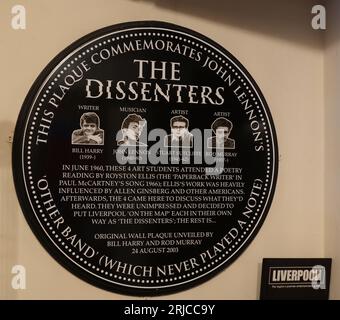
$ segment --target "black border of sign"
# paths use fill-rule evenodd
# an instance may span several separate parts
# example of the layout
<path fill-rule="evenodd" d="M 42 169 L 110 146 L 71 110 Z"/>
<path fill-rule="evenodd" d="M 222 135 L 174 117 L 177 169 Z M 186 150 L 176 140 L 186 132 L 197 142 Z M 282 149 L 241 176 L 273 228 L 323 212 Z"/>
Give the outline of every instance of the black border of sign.
<path fill-rule="evenodd" d="M 59 53 L 44 69 L 39 75 L 31 87 L 25 99 L 20 111 L 16 124 L 13 143 L 12 158 L 13 175 L 16 191 L 21 208 L 28 223 L 33 232 L 45 250 L 64 267 L 74 275 L 83 280 L 97 287 L 116 293 L 137 296 L 153 296 L 174 293 L 188 289 L 207 281 L 222 271 L 239 257 L 249 245 L 260 229 L 266 217 L 272 202 L 276 186 L 278 171 L 278 148 L 276 132 L 271 114 L 266 101 L 260 89 L 250 74 L 243 66 L 230 52 L 214 41 L 201 34 L 190 29 L 166 22 L 154 21 L 132 21 L 109 26 L 92 32 L 74 42 Z M 131 288 L 120 285 L 110 284 L 103 280 L 88 275 L 88 273 L 77 267 L 68 259 L 63 256 L 47 238 L 36 219 L 27 196 L 22 173 L 22 165 L 21 161 L 22 157 L 23 135 L 28 116 L 37 91 L 41 86 L 46 77 L 51 73 L 55 66 L 65 58 L 70 53 L 83 44 L 93 39 L 104 35 L 110 32 L 117 31 L 134 27 L 162 27 L 184 32 L 190 34 L 199 38 L 214 46 L 227 54 L 230 58 L 248 77 L 262 101 L 267 114 L 268 121 L 270 122 L 272 133 L 274 147 L 275 161 L 273 165 L 273 181 L 271 193 L 268 196 L 268 202 L 261 219 L 249 238 L 235 255 L 225 263 L 215 270 L 197 280 L 193 280 L 187 283 L 165 288 L 157 289 Z"/>

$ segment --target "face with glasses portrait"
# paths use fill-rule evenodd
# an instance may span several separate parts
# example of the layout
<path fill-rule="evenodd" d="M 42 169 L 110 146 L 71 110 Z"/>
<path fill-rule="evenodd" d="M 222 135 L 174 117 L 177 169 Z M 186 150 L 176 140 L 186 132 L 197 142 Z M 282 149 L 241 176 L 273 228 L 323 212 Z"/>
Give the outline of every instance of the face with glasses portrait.
<path fill-rule="evenodd" d="M 179 138 L 184 136 L 187 131 L 186 123 L 181 121 L 174 121 L 171 128 L 171 133 L 172 133 L 174 137 Z"/>

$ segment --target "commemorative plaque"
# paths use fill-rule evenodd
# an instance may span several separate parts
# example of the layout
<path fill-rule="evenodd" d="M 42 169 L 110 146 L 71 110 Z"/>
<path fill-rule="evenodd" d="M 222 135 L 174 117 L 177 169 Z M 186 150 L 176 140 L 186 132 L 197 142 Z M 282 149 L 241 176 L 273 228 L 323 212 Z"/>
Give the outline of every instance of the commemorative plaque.
<path fill-rule="evenodd" d="M 33 85 L 25 100 L 19 116 L 15 132 L 13 151 L 13 171 L 17 195 L 26 218 L 36 236 L 51 255 L 74 274 L 92 284 L 108 290 L 135 295 L 156 295 L 183 290 L 206 280 L 225 268 L 238 257 L 255 236 L 264 220 L 271 204 L 277 177 L 277 145 L 274 127 L 268 106 L 256 83 L 242 65 L 226 50 L 206 37 L 185 28 L 162 22 L 131 22 L 102 29 L 82 38 L 60 53 L 44 70 Z"/>

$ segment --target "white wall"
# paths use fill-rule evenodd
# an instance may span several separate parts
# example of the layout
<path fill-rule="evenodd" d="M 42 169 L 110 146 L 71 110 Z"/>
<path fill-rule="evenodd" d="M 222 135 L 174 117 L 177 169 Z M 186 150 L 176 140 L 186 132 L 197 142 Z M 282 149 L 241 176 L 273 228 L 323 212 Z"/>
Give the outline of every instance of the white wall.
<path fill-rule="evenodd" d="M 263 257 L 324 257 L 324 206 L 324 106 L 323 33 L 312 30 L 310 26 L 312 1 L 308 0 L 236 0 L 158 0 L 95 0 L 63 0 L 57 1 L 35 0 L 24 0 L 20 2 L 27 9 L 27 31 L 15 31 L 10 28 L 10 9 L 17 1 L 1 0 L 0 5 L 0 71 L 1 104 L 0 109 L 0 188 L 0 248 L 1 260 L 0 298 L 41 299 L 126 299 L 130 297 L 110 293 L 92 286 L 80 280 L 61 267 L 41 246 L 31 232 L 20 210 L 15 194 L 11 177 L 10 148 L 7 138 L 13 129 L 21 104 L 32 83 L 42 69 L 55 55 L 72 42 L 90 32 L 108 25 L 132 20 L 163 20 L 193 29 L 218 42 L 238 58 L 253 76 L 262 90 L 271 110 L 277 130 L 280 156 L 278 183 L 273 203 L 267 218 L 257 237 L 240 257 L 223 272 L 211 280 L 190 290 L 162 297 L 166 299 L 257 299 L 259 294 L 260 266 Z M 10 267 L 18 262 L 27 268 L 27 290 L 13 292 L 10 286 Z"/>
<path fill-rule="evenodd" d="M 340 99 L 340 1 L 333 0 L 329 2 L 327 10 L 327 29 L 325 47 L 325 142 L 325 152 L 326 157 L 325 166 L 325 216 L 326 220 L 325 229 L 325 251 L 326 255 L 333 258 L 332 269 L 331 294 L 331 298 L 336 299 L 340 299 L 340 274 L 339 270 L 340 262 L 340 199 L 339 195 L 340 185 L 340 128 L 339 124 L 340 118 L 340 107 L 339 103 Z"/>

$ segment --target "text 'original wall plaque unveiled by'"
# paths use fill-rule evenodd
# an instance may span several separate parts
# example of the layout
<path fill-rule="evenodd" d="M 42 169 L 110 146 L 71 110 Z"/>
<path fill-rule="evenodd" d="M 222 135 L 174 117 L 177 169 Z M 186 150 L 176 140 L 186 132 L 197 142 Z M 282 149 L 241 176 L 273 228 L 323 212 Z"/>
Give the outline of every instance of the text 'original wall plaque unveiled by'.
<path fill-rule="evenodd" d="M 32 87 L 24 103 L 16 126 L 13 156 L 14 179 L 19 200 L 27 220 L 38 239 L 51 255 L 74 274 L 95 285 L 112 291 L 138 295 L 152 295 L 178 291 L 198 284 L 222 270 L 237 258 L 254 237 L 262 224 L 269 209 L 274 192 L 277 174 L 277 145 L 274 127 L 266 102 L 255 82 L 241 64 L 227 51 L 217 44 L 196 32 L 170 24 L 157 22 L 133 22 L 105 28 L 82 38 L 63 51 L 46 67 Z"/>

